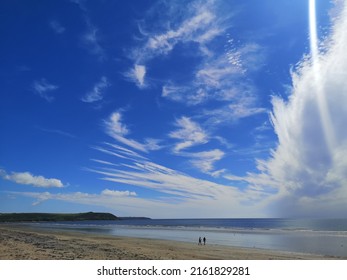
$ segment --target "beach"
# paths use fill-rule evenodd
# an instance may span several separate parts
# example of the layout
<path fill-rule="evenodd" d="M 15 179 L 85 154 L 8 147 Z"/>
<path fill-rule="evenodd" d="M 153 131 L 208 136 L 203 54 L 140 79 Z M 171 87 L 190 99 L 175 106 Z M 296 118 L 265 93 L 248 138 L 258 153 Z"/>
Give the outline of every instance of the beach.
<path fill-rule="evenodd" d="M 279 251 L 258 249 L 206 244 L 200 246 L 196 243 L 140 238 L 134 238 L 91 234 L 87 233 L 72 232 L 67 232 L 56 230 L 50 230 L 18 225 L 5 224 L 0 226 L 0 259 L 3 260 L 172 260 L 286 260 L 308 260 L 331 259 L 343 259 L 338 257 L 309 254 L 286 252 Z"/>

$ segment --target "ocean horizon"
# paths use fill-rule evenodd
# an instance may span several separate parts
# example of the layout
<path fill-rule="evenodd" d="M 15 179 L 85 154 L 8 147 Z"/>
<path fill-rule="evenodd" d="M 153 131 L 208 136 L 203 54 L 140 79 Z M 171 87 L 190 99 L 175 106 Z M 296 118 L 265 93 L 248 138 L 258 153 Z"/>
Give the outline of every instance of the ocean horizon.
<path fill-rule="evenodd" d="M 70 231 L 74 231 L 92 234 L 144 238 L 189 242 L 198 244 L 199 237 L 206 237 L 207 241 L 207 245 L 214 245 L 231 246 L 272 250 L 313 254 L 317 254 L 327 256 L 347 257 L 347 219 L 293 219 L 271 218 L 261 218 L 215 219 L 210 218 L 206 219 L 128 219 L 112 221 L 50 222 L 25 223 L 30 226 L 55 230 Z"/>

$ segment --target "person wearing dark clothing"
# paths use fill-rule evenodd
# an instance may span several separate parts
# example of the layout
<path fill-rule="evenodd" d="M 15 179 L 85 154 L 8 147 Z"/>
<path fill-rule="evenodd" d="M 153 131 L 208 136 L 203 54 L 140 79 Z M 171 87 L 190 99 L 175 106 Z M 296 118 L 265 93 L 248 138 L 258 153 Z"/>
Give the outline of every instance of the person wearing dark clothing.
<path fill-rule="evenodd" d="M 206 245 L 206 237 L 204 237 L 203 240 L 204 245 Z"/>
<path fill-rule="evenodd" d="M 202 245 L 202 240 L 200 236 L 199 238 L 198 245 Z"/>

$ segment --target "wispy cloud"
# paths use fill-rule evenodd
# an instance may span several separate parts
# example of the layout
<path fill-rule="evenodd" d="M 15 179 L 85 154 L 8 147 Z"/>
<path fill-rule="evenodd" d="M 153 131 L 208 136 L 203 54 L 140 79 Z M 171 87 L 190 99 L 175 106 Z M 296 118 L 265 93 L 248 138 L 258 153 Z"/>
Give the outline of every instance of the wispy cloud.
<path fill-rule="evenodd" d="M 0 175 L 3 179 L 8 180 L 14 182 L 18 184 L 27 185 L 31 185 L 36 187 L 40 187 L 47 188 L 55 187 L 59 188 L 64 187 L 63 183 L 58 179 L 52 178 L 46 178 L 42 176 L 37 176 L 33 175 L 29 172 L 13 172 L 9 174 L 4 170 L 0 169 Z"/>
<path fill-rule="evenodd" d="M 207 143 L 209 138 L 207 134 L 199 125 L 199 124 L 193 121 L 187 117 L 182 117 L 179 119 L 177 119 L 175 125 L 180 129 L 170 132 L 169 137 L 180 140 L 180 142 L 176 144 L 174 148 L 174 152 L 180 152 L 180 151 L 196 145 Z"/>
<path fill-rule="evenodd" d="M 128 148 L 126 148 L 123 146 L 111 143 L 105 142 L 103 146 L 104 147 L 94 147 L 95 149 L 105 153 L 110 154 L 117 157 L 125 159 L 145 159 L 147 158 L 141 155 L 137 152 Z"/>
<path fill-rule="evenodd" d="M 102 195 L 113 197 L 122 197 L 137 196 L 136 192 L 130 191 L 122 191 L 106 189 L 101 192 Z"/>
<path fill-rule="evenodd" d="M 162 88 L 162 97 L 178 102 L 186 102 L 187 99 L 186 99 L 185 95 L 188 91 L 189 93 L 189 87 L 187 86 L 176 85 L 176 84 L 170 81 L 171 82 L 167 82 Z M 202 96 L 197 98 L 200 100 L 206 96 L 202 93 Z"/>
<path fill-rule="evenodd" d="M 139 151 L 146 153 L 151 150 L 156 150 L 160 149 L 160 147 L 157 140 L 153 139 L 146 139 L 145 143 L 141 143 L 135 140 L 128 138 L 127 135 L 130 134 L 130 131 L 124 123 L 123 123 L 121 111 L 116 111 L 111 114 L 109 118 L 104 122 L 105 124 L 106 133 L 119 142 L 127 146 Z"/>
<path fill-rule="evenodd" d="M 62 130 L 56 129 L 49 129 L 37 126 L 36 127 L 36 128 L 44 132 L 56 134 L 67 137 L 72 138 L 76 138 L 76 136 L 68 132 Z"/>
<path fill-rule="evenodd" d="M 243 92 L 243 96 L 239 97 L 235 97 L 235 102 L 230 104 L 226 104 L 215 109 L 203 109 L 199 117 L 205 119 L 210 126 L 217 125 L 231 124 L 236 122 L 244 118 L 249 117 L 254 115 L 268 113 L 268 110 L 265 108 L 257 106 L 257 99 L 253 96 L 246 96 L 245 92 Z"/>
<path fill-rule="evenodd" d="M 59 21 L 55 20 L 51 20 L 49 23 L 49 25 L 57 34 L 61 34 L 65 32 L 66 29 L 65 28 Z"/>
<path fill-rule="evenodd" d="M 182 9 L 181 5 L 177 5 L 170 3 L 170 7 L 167 8 L 165 13 L 161 13 L 160 26 L 155 26 L 151 25 L 147 26 L 141 26 L 142 34 L 145 35 L 145 43 L 142 47 L 133 50 L 133 55 L 135 60 L 144 62 L 158 55 L 167 55 L 179 43 L 195 42 L 201 45 L 204 45 L 222 33 L 224 29 L 218 18 L 214 12 L 214 6 L 211 1 L 206 1 L 203 3 L 192 2 L 187 5 L 185 10 L 182 14 Z"/>
<path fill-rule="evenodd" d="M 211 175 L 216 176 L 218 173 L 215 172 L 214 163 L 220 160 L 224 157 L 225 153 L 219 149 L 214 149 L 214 150 L 199 152 L 186 154 L 191 158 L 192 158 L 191 163 L 200 170 L 205 173 L 207 173 Z"/>
<path fill-rule="evenodd" d="M 34 91 L 41 97 L 45 99 L 46 101 L 51 102 L 54 100 L 54 97 L 50 95 L 51 92 L 57 90 L 59 87 L 56 85 L 49 83 L 46 79 L 42 78 L 42 79 L 34 81 L 32 86 Z"/>
<path fill-rule="evenodd" d="M 216 17 L 212 12 L 208 10 L 206 6 L 202 6 L 196 10 L 196 14 L 186 19 L 175 29 L 171 29 L 166 32 L 159 34 L 155 34 L 149 37 L 148 40 L 143 49 L 146 53 L 143 55 L 149 55 L 148 53 L 157 54 L 166 54 L 170 52 L 174 47 L 177 43 L 182 42 L 194 41 L 202 44 L 209 41 L 221 33 L 222 31 L 214 25 Z M 139 60 L 146 60 L 146 58 L 143 58 Z"/>
<path fill-rule="evenodd" d="M 98 28 L 93 25 L 90 21 L 88 17 L 87 20 L 87 30 L 82 36 L 82 41 L 87 50 L 92 54 L 97 56 L 101 60 L 105 59 L 105 51 L 101 45 L 99 41 L 99 34 Z"/>
<path fill-rule="evenodd" d="M 146 71 L 146 66 L 142 65 L 135 64 L 133 69 L 130 70 L 124 74 L 124 75 L 132 81 L 141 89 L 145 88 L 147 85 L 145 81 Z"/>
<path fill-rule="evenodd" d="M 92 90 L 86 93 L 86 95 L 81 99 L 82 101 L 87 103 L 91 103 L 102 100 L 104 97 L 103 95 L 105 90 L 111 85 L 108 80 L 105 76 L 102 76 L 99 82 L 95 84 Z"/>
<path fill-rule="evenodd" d="M 94 55 L 99 58 L 98 59 L 102 61 L 106 58 L 106 53 L 100 42 L 100 33 L 98 28 L 93 23 L 89 14 L 89 9 L 88 9 L 86 1 L 82 0 L 70 0 L 71 3 L 77 4 L 82 13 L 83 16 L 86 24 L 86 31 L 82 34 L 81 38 L 82 46 L 86 49 L 93 55 Z"/>

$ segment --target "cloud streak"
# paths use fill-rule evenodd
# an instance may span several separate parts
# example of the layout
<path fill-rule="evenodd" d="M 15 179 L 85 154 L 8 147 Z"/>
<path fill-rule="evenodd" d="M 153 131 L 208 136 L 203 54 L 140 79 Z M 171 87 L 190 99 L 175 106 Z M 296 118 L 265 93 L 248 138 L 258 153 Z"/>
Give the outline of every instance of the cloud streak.
<path fill-rule="evenodd" d="M 114 111 L 107 120 L 104 121 L 106 133 L 119 142 L 125 145 L 138 151 L 144 152 L 146 153 L 151 150 L 157 150 L 162 148 L 158 145 L 158 141 L 155 139 L 145 139 L 144 143 L 139 142 L 126 136 L 130 134 L 130 131 L 127 126 L 123 122 L 123 117 L 121 111 Z"/>
<path fill-rule="evenodd" d="M 162 31 L 154 30 L 150 30 L 142 31 L 142 34 L 146 34 L 146 43 L 141 47 L 133 50 L 133 60 L 144 63 L 156 56 L 166 55 L 171 52 L 178 43 L 195 42 L 202 46 L 221 34 L 224 30 L 218 21 L 218 19 L 213 11 L 214 7 L 210 0 L 201 5 L 198 5 L 194 2 L 187 7 L 185 14 L 179 13 L 175 10 L 175 5 L 171 5 L 168 13 L 166 16 L 172 20 L 170 22 L 176 22 L 175 26 L 172 27 Z M 179 18 L 182 14 L 184 18 Z M 176 17 L 176 21 L 171 19 Z M 143 25 L 142 30 L 146 29 Z M 180 11 L 182 11 L 180 5 L 179 7 Z"/>
<path fill-rule="evenodd" d="M 91 103 L 102 100 L 104 98 L 103 95 L 105 90 L 111 85 L 108 80 L 105 76 L 102 76 L 99 82 L 95 84 L 92 90 L 90 91 L 81 99 L 82 101 L 87 103 Z"/>

